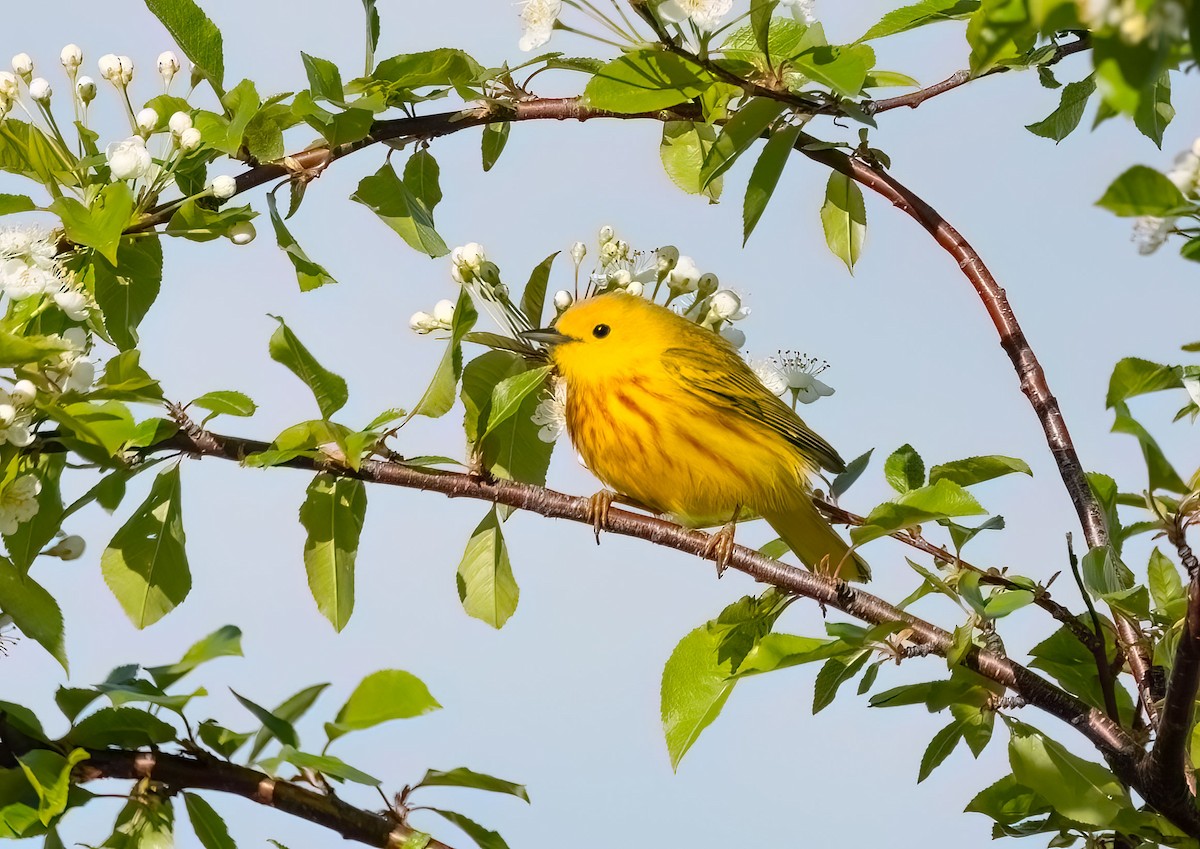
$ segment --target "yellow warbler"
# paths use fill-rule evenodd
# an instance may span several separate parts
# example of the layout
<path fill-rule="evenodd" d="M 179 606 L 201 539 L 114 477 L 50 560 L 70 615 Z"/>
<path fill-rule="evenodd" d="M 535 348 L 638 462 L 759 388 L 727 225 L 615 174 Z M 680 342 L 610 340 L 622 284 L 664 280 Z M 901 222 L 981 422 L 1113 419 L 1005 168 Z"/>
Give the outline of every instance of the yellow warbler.
<path fill-rule="evenodd" d="M 718 335 L 646 299 L 622 293 L 610 293 L 582 300 L 565 311 L 551 330 L 530 331 L 525 336 L 549 344 L 554 364 L 567 385 L 566 421 L 569 435 L 592 472 L 609 488 L 690 527 L 704 527 L 726 523 L 725 557 L 732 542 L 732 521 L 747 513 L 764 517 L 804 563 L 812 569 L 851 580 L 868 580 L 869 567 L 827 524 L 813 505 L 809 478 L 820 469 L 838 472 L 846 466 L 835 450 L 764 385 L 733 348 Z"/>

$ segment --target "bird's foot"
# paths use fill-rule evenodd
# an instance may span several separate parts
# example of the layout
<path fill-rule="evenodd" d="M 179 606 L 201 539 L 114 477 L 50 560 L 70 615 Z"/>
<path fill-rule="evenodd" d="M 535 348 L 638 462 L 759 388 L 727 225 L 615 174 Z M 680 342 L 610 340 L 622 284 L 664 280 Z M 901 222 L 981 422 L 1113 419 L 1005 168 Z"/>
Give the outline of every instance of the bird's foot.
<path fill-rule="evenodd" d="M 736 522 L 731 521 L 715 532 L 710 534 L 703 551 L 703 557 L 713 559 L 716 563 L 717 578 L 721 578 L 728 567 L 735 545 L 735 534 Z"/>
<path fill-rule="evenodd" d="M 597 544 L 599 544 L 601 531 L 607 529 L 610 509 L 616 495 L 613 491 L 605 489 L 596 493 L 589 498 L 588 515 L 588 520 L 592 524 Z"/>

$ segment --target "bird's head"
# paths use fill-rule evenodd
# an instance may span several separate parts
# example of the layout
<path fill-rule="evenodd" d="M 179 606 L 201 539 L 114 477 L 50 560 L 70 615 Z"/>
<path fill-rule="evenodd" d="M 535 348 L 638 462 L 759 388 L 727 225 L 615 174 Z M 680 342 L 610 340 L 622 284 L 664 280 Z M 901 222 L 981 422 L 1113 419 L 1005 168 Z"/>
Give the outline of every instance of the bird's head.
<path fill-rule="evenodd" d="M 554 363 L 569 384 L 629 376 L 657 363 L 666 349 L 683 345 L 695 326 L 675 313 L 644 298 L 622 293 L 608 293 L 577 302 L 563 313 L 552 328 L 527 332 L 524 337 L 549 345 Z"/>

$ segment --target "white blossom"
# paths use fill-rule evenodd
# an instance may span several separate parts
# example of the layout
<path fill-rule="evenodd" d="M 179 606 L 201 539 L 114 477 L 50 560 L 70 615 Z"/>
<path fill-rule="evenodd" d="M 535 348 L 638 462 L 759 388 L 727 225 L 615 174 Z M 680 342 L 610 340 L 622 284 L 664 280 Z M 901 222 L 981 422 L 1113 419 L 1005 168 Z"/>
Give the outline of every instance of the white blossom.
<path fill-rule="evenodd" d="M 122 77 L 120 59 L 114 54 L 109 53 L 100 57 L 97 64 L 102 79 L 113 83 L 118 86 Z"/>
<path fill-rule="evenodd" d="M 30 96 L 34 101 L 43 105 L 48 105 L 53 93 L 49 82 L 43 78 L 39 77 L 33 79 L 29 84 L 29 92 Z"/>
<path fill-rule="evenodd" d="M 229 230 L 229 239 L 236 245 L 244 245 L 253 241 L 256 236 L 256 231 L 252 223 L 244 221 L 236 224 Z"/>
<path fill-rule="evenodd" d="M 609 225 L 605 225 L 599 229 L 598 238 L 599 244 L 602 246 L 614 240 L 615 238 L 615 232 L 613 227 Z"/>
<path fill-rule="evenodd" d="M 666 278 L 667 284 L 672 293 L 684 293 L 696 291 L 701 273 L 690 256 L 680 256 Z"/>
<path fill-rule="evenodd" d="M 28 53 L 19 53 L 12 57 L 11 65 L 14 73 L 28 82 L 32 75 L 34 65 L 32 59 Z"/>
<path fill-rule="evenodd" d="M 543 398 L 535 409 L 531 417 L 532 424 L 540 426 L 538 434 L 539 439 L 548 443 L 554 443 L 565 430 L 566 425 L 567 383 L 561 377 L 554 377 L 547 395 Z"/>
<path fill-rule="evenodd" d="M 681 23 L 689 19 L 698 27 L 703 30 L 715 29 L 720 20 L 731 11 L 733 4 L 732 0 L 666 0 L 658 5 L 656 12 L 662 20 L 669 23 Z"/>
<path fill-rule="evenodd" d="M 192 126 L 179 133 L 178 143 L 181 150 L 185 152 L 189 152 L 199 147 L 202 139 L 200 131 Z"/>
<path fill-rule="evenodd" d="M 82 321 L 87 320 L 89 303 L 87 296 L 81 290 L 70 288 L 63 288 L 54 293 L 53 297 L 56 305 L 73 321 Z"/>
<path fill-rule="evenodd" d="M 1162 218 L 1154 216 L 1142 216 L 1135 220 L 1131 238 L 1140 254 L 1147 255 L 1155 252 L 1175 229 L 1176 217 Z M 1200 138 L 1197 138 L 1189 149 L 1179 154 L 1167 176 L 1186 198 L 1195 195 L 1200 184 Z"/>
<path fill-rule="evenodd" d="M 518 47 L 523 51 L 531 51 L 547 43 L 550 39 L 562 7 L 562 0 L 522 0 L 520 15 L 524 28 Z"/>
<path fill-rule="evenodd" d="M 728 321 L 737 321 L 747 317 L 751 311 L 747 308 L 743 308 L 741 298 L 737 293 L 729 289 L 723 289 L 714 293 L 709 300 L 709 316 L 714 319 Z"/>
<path fill-rule="evenodd" d="M 781 396 L 788 390 L 788 379 L 772 359 L 763 359 L 750 362 L 749 365 L 764 386 L 773 394 Z"/>
<path fill-rule="evenodd" d="M 787 388 L 791 391 L 794 405 L 796 401 L 807 404 L 812 403 L 820 398 L 834 394 L 835 390 L 823 382 L 817 379 L 817 375 L 821 374 L 829 367 L 828 363 L 803 354 L 798 355 L 793 352 L 781 352 L 777 361 L 778 367 L 787 381 Z"/>
<path fill-rule="evenodd" d="M 781 8 L 790 9 L 793 18 L 799 22 L 808 25 L 813 24 L 816 20 L 813 9 L 816 0 L 780 0 L 779 5 Z"/>
<path fill-rule="evenodd" d="M 577 269 L 578 269 L 587 253 L 586 245 L 580 241 L 576 241 L 571 245 L 570 254 Z"/>
<path fill-rule="evenodd" d="M 159 117 L 157 112 L 152 108 L 145 108 L 138 113 L 136 117 L 136 124 L 138 128 L 142 133 L 147 135 L 153 132 L 158 125 Z"/>
<path fill-rule="evenodd" d="M 86 547 L 85 541 L 80 535 L 68 535 L 61 539 L 53 546 L 43 551 L 42 554 L 59 558 L 65 561 L 75 560 L 82 556 Z"/>
<path fill-rule="evenodd" d="M 4 71 L 0 71 L 0 96 L 11 100 L 16 99 L 19 95 L 19 84 L 16 76 L 10 72 Z"/>
<path fill-rule="evenodd" d="M 553 297 L 553 302 L 556 312 L 560 314 L 570 307 L 574 302 L 574 297 L 571 292 L 564 290 L 558 290 Z"/>
<path fill-rule="evenodd" d="M 82 102 L 85 106 L 91 102 L 95 97 L 96 93 L 96 85 L 94 80 L 89 76 L 80 76 L 76 84 L 76 90 Z"/>
<path fill-rule="evenodd" d="M 19 477 L 0 490 L 0 533 L 8 535 L 16 533 L 19 525 L 32 519 L 38 511 L 37 498 L 41 490 L 41 483 L 35 475 L 27 474 Z"/>
<path fill-rule="evenodd" d="M 18 407 L 30 405 L 37 395 L 37 389 L 33 382 L 27 379 L 23 379 L 16 382 L 11 390 L 9 390 L 10 403 Z"/>
<path fill-rule="evenodd" d="M 226 200 L 232 197 L 236 192 L 237 187 L 235 178 L 228 175 L 221 175 L 213 179 L 211 186 L 211 190 L 214 197 L 220 200 Z"/>
<path fill-rule="evenodd" d="M 433 314 L 434 318 L 441 322 L 449 328 L 452 323 L 455 311 L 455 303 L 446 299 L 442 299 L 437 302 L 434 307 Z"/>
<path fill-rule="evenodd" d="M 169 87 L 174 77 L 181 67 L 179 59 L 173 51 L 164 51 L 157 57 L 157 69 L 166 86 Z"/>
<path fill-rule="evenodd" d="M 184 112 L 174 112 L 170 118 L 168 124 L 169 128 L 174 135 L 179 136 L 184 132 L 193 127 L 193 123 L 189 114 Z"/>
<path fill-rule="evenodd" d="M 451 253 L 451 277 L 460 284 L 469 283 L 484 273 L 484 266 L 487 262 L 485 250 L 479 243 L 471 242 L 453 249 Z"/>
<path fill-rule="evenodd" d="M 120 76 L 119 84 L 124 87 L 128 86 L 132 81 L 134 73 L 134 65 L 133 61 L 130 57 L 122 55 L 118 57 Z"/>
<path fill-rule="evenodd" d="M 117 179 L 135 179 L 145 176 L 153 163 L 151 155 L 146 146 L 145 140 L 140 136 L 132 136 L 122 141 L 110 143 L 106 149 L 106 158 L 113 177 Z"/>
<path fill-rule="evenodd" d="M 83 61 L 83 54 L 81 48 L 77 45 L 72 43 L 63 47 L 60 53 L 60 60 L 69 77 L 73 79 Z"/>
<path fill-rule="evenodd" d="M 455 309 L 455 304 L 448 300 L 442 299 L 434 306 L 432 314 L 422 311 L 413 314 L 410 320 L 410 328 L 419 335 L 425 335 L 438 330 L 451 330 Z"/>
<path fill-rule="evenodd" d="M 0 289 L 15 301 L 57 290 L 62 286 L 66 275 L 56 257 L 57 249 L 54 238 L 50 232 L 37 228 L 11 228 L 0 231 Z"/>
<path fill-rule="evenodd" d="M 675 268 L 680 258 L 679 250 L 675 246 L 667 245 L 659 248 L 655 250 L 657 280 L 661 281 Z"/>
<path fill-rule="evenodd" d="M 30 381 L 21 381 L 10 391 L 0 390 L 0 445 L 9 443 L 17 447 L 26 447 L 33 441 L 32 422 L 34 412 L 33 401 L 37 391 Z"/>

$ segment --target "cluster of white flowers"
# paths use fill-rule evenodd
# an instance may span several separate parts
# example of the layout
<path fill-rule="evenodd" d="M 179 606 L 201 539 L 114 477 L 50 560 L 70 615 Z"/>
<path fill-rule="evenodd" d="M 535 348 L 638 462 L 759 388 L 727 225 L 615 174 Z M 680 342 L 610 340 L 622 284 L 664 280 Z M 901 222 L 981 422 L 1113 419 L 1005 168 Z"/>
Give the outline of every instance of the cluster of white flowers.
<path fill-rule="evenodd" d="M 539 403 L 531 417 L 531 422 L 539 427 L 538 436 L 541 441 L 554 444 L 566 429 L 567 383 L 560 376 L 554 376 L 547 393 Z"/>
<path fill-rule="evenodd" d="M 1175 229 L 1176 218 L 1162 218 L 1151 216 L 1142 216 L 1135 221 L 1132 236 L 1139 253 L 1145 255 L 1155 252 Z M 1195 196 L 1200 185 L 1200 138 L 1198 138 L 1189 150 L 1182 152 L 1176 159 L 1173 167 L 1167 176 L 1186 198 Z"/>
<path fill-rule="evenodd" d="M 562 9 L 562 0 L 522 0 L 521 4 L 520 16 L 523 26 L 523 34 L 519 41 L 519 48 L 523 51 L 531 51 L 545 44 L 549 41 Z"/>
<path fill-rule="evenodd" d="M 779 4 L 780 8 L 789 9 L 794 19 L 803 24 L 810 25 L 816 21 L 814 10 L 815 0 L 780 0 Z"/>
<path fill-rule="evenodd" d="M 599 250 L 598 265 L 589 278 L 593 293 L 620 291 L 639 296 L 644 294 L 646 285 L 657 280 L 657 262 L 655 257 L 644 252 L 633 250 L 625 240 L 617 238 L 612 226 L 603 226 L 599 232 Z"/>
<path fill-rule="evenodd" d="M 1157 40 L 1163 37 L 1175 39 L 1182 37 L 1186 27 L 1187 11 L 1184 4 L 1178 0 L 1163 0 L 1150 4 L 1141 3 L 1136 0 L 1079 0 L 1081 16 L 1091 30 L 1116 30 L 1121 39 L 1129 43 L 1140 43 L 1149 39 Z"/>
<path fill-rule="evenodd" d="M 57 307 L 73 321 L 81 321 L 87 318 L 90 302 L 85 293 L 76 285 L 70 272 L 58 262 L 55 234 L 35 227 L 0 229 L 0 292 L 15 300 L 42 295 L 51 295 Z"/>
<path fill-rule="evenodd" d="M 689 20 L 701 30 L 710 31 L 716 29 L 722 18 L 732 10 L 733 0 L 665 0 L 658 5 L 656 10 L 660 18 L 666 23 L 682 23 Z"/>
<path fill-rule="evenodd" d="M 751 367 L 762 382 L 772 393 L 782 396 L 791 391 L 793 406 L 798 403 L 810 404 L 821 398 L 834 394 L 835 390 L 816 377 L 829 368 L 828 362 L 791 351 L 780 351 L 777 356 L 751 363 Z"/>
<path fill-rule="evenodd" d="M 0 489 L 0 533 L 7 535 L 16 533 L 20 524 L 27 522 L 35 516 L 38 510 L 37 498 L 41 491 L 42 486 L 40 481 L 35 475 L 25 474 L 12 481 Z"/>
<path fill-rule="evenodd" d="M 410 319 L 410 328 L 419 335 L 426 335 L 432 332 L 440 330 L 448 331 L 452 328 L 455 306 L 452 301 L 443 299 L 436 303 L 432 313 L 421 311 L 414 313 Z"/>
<path fill-rule="evenodd" d="M 28 446 L 33 440 L 32 421 L 35 410 L 33 404 L 38 390 L 30 380 L 20 380 L 9 390 L 0 389 L 0 445 L 11 444 L 19 448 Z"/>

